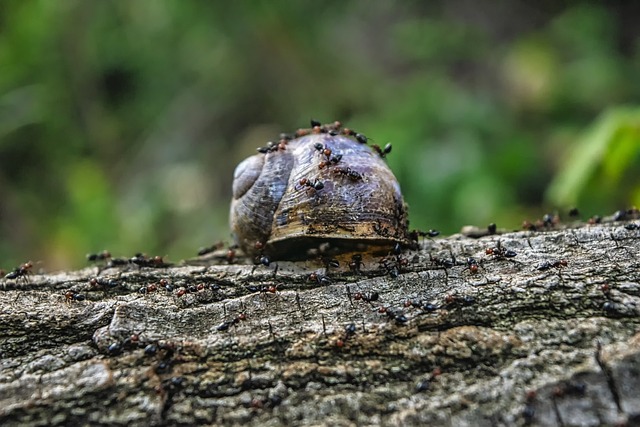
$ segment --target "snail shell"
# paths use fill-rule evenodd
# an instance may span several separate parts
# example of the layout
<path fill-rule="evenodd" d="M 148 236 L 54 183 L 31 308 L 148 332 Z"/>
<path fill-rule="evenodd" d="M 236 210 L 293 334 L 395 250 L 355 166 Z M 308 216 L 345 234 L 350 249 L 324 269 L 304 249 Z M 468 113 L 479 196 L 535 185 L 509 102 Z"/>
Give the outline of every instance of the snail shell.
<path fill-rule="evenodd" d="M 368 251 L 374 253 L 386 251 L 398 244 L 408 244 L 408 227 L 407 208 L 403 200 L 398 182 L 385 162 L 365 144 L 359 143 L 346 136 L 323 133 L 306 135 L 289 141 L 285 147 L 249 157 L 238 165 L 234 174 L 230 222 L 236 243 L 250 256 L 265 254 L 271 259 L 302 259 L 317 254 Z M 330 149 L 333 157 L 340 156 L 339 161 L 331 163 L 323 148 Z"/>

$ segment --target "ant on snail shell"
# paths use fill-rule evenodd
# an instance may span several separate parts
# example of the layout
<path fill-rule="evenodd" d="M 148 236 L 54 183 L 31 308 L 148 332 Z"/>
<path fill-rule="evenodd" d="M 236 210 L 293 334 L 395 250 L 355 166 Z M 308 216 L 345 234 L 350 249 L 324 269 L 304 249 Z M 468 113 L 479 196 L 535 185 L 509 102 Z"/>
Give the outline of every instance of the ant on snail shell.
<path fill-rule="evenodd" d="M 349 167 L 345 167 L 347 168 L 338 168 L 334 170 L 334 173 L 337 174 L 342 175 L 349 178 L 352 181 L 359 181 L 363 180 L 364 176 L 364 175 L 356 171 Z"/>
<path fill-rule="evenodd" d="M 392 151 L 392 147 L 391 143 L 387 143 L 383 149 L 379 146 L 375 144 L 371 145 L 372 149 L 382 158 L 384 158 Z"/>
<path fill-rule="evenodd" d="M 323 182 L 316 179 L 312 180 L 311 180 L 307 178 L 302 178 L 298 183 L 298 185 L 296 185 L 296 189 L 299 190 L 306 187 L 313 190 L 318 191 L 324 188 L 324 184 Z"/>

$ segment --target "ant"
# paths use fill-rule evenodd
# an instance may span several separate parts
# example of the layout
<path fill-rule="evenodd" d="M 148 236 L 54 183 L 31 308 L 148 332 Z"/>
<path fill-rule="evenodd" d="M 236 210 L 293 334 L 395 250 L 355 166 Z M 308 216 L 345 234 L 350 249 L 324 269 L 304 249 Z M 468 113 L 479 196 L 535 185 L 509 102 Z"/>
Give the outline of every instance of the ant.
<path fill-rule="evenodd" d="M 327 256 L 321 256 L 321 261 L 324 265 L 326 269 L 333 268 L 339 268 L 340 264 L 338 260 L 334 258 L 331 258 Z"/>
<path fill-rule="evenodd" d="M 353 336 L 356 332 L 356 327 L 355 323 L 349 323 L 345 328 L 344 334 L 344 338 L 339 338 L 335 343 L 337 347 L 343 347 L 347 340 Z"/>
<path fill-rule="evenodd" d="M 363 264 L 362 259 L 362 255 L 360 254 L 355 254 L 351 257 L 351 261 L 349 263 L 349 267 L 351 271 L 357 274 L 361 274 L 361 268 Z"/>
<path fill-rule="evenodd" d="M 119 283 L 114 279 L 90 278 L 89 283 L 92 287 L 95 287 L 99 285 L 101 286 L 105 286 L 111 288 L 117 287 Z"/>
<path fill-rule="evenodd" d="M 386 256 L 380 259 L 379 264 L 380 268 L 384 270 L 393 278 L 397 278 L 402 270 L 409 264 L 409 260 L 399 254 Z"/>
<path fill-rule="evenodd" d="M 383 149 L 379 146 L 375 144 L 371 145 L 372 149 L 382 158 L 384 158 L 392 151 L 392 147 L 391 143 L 387 143 Z"/>
<path fill-rule="evenodd" d="M 465 295 L 459 296 L 461 295 L 455 294 L 449 294 L 445 295 L 444 299 L 444 303 L 443 307 L 448 309 L 461 306 L 470 306 L 476 302 L 475 297 L 469 295 Z"/>
<path fill-rule="evenodd" d="M 569 263 L 564 259 L 560 260 L 558 260 L 553 262 L 545 261 L 538 266 L 537 270 L 541 271 L 545 271 L 550 269 L 551 268 L 557 268 L 566 267 Z"/>
<path fill-rule="evenodd" d="M 441 267 L 446 268 L 444 269 L 450 268 L 456 265 L 456 261 L 454 257 L 452 255 L 452 259 L 438 258 L 432 256 L 434 255 L 430 254 L 429 254 L 431 262 L 435 265 Z"/>
<path fill-rule="evenodd" d="M 353 299 L 357 301 L 361 300 L 368 303 L 371 303 L 379 300 L 379 293 L 377 292 L 364 293 L 360 292 L 357 292 L 353 294 Z"/>
<path fill-rule="evenodd" d="M 224 243 L 220 241 L 210 246 L 206 247 L 200 248 L 197 254 L 199 256 L 205 255 L 214 251 L 220 249 L 224 246 Z"/>
<path fill-rule="evenodd" d="M 440 231 L 433 229 L 431 229 L 427 231 L 417 230 L 417 229 L 409 232 L 409 238 L 412 242 L 419 243 L 419 238 L 422 237 L 434 238 L 440 235 Z"/>
<path fill-rule="evenodd" d="M 225 258 L 228 264 L 233 264 L 234 261 L 236 256 L 236 248 L 232 246 L 233 247 L 229 247 L 225 256 Z"/>
<path fill-rule="evenodd" d="M 246 320 L 247 316 L 244 312 L 240 312 L 237 316 L 230 320 L 225 321 L 218 325 L 216 329 L 219 331 L 224 331 L 228 330 L 231 325 L 234 325 L 242 321 Z"/>
<path fill-rule="evenodd" d="M 152 258 L 149 258 L 142 254 L 137 254 L 128 261 L 141 267 L 162 268 L 170 267 L 170 264 L 164 262 L 162 256 L 156 256 Z"/>
<path fill-rule="evenodd" d="M 16 268 L 10 273 L 6 274 L 5 279 L 15 279 L 17 280 L 22 278 L 23 280 L 28 281 L 27 274 L 31 274 L 31 270 L 33 266 L 33 262 L 29 261 Z"/>
<path fill-rule="evenodd" d="M 259 286 L 251 285 L 246 287 L 250 292 L 258 292 L 262 294 L 270 293 L 274 293 L 274 295 L 277 291 L 277 285 L 261 285 Z"/>
<path fill-rule="evenodd" d="M 311 272 L 306 280 L 310 281 L 315 282 L 321 285 L 329 285 L 332 283 L 331 279 L 327 276 L 319 273 L 317 272 Z"/>
<path fill-rule="evenodd" d="M 474 274 L 478 272 L 479 266 L 477 260 L 474 258 L 471 257 L 467 259 L 467 265 L 469 269 L 470 273 Z"/>
<path fill-rule="evenodd" d="M 277 143 L 276 143 L 272 141 L 267 142 L 267 145 L 262 147 L 257 148 L 258 153 L 266 154 L 272 152 L 280 151 L 284 151 L 288 142 L 288 140 L 284 139 L 279 139 L 281 140 Z"/>
<path fill-rule="evenodd" d="M 352 136 L 360 143 L 363 144 L 367 144 L 368 140 L 368 138 L 364 135 L 360 133 L 355 132 L 355 131 L 348 128 L 344 128 L 342 131 L 343 135 Z"/>
<path fill-rule="evenodd" d="M 548 213 L 544 215 L 542 219 L 542 223 L 545 227 L 550 228 L 556 225 L 560 222 L 560 217 L 556 214 L 552 214 Z"/>
<path fill-rule="evenodd" d="M 321 190 L 325 187 L 323 182 L 316 179 L 313 180 L 313 181 L 307 178 L 302 178 L 298 183 L 297 187 L 296 185 L 296 190 L 300 190 L 306 187 L 310 190 L 316 192 Z"/>
<path fill-rule="evenodd" d="M 151 293 L 156 292 L 158 288 L 156 284 L 149 284 L 149 285 L 141 287 L 138 291 L 142 294 L 147 294 Z"/>
<path fill-rule="evenodd" d="M 337 154 L 333 155 L 333 151 L 325 145 L 321 143 L 316 143 L 314 146 L 315 149 L 325 157 L 325 160 L 320 163 L 318 167 L 320 169 L 322 169 L 333 164 L 339 163 L 342 158 L 342 154 Z"/>
<path fill-rule="evenodd" d="M 490 247 L 485 250 L 486 255 L 492 255 L 500 259 L 516 257 L 517 253 L 515 251 L 507 249 L 502 246 L 499 240 L 496 247 Z"/>
<path fill-rule="evenodd" d="M 593 217 L 589 218 L 588 222 L 586 222 L 590 225 L 599 224 L 602 222 L 602 218 L 598 215 L 594 215 Z"/>
<path fill-rule="evenodd" d="M 363 180 L 364 176 L 364 175 L 356 171 L 349 167 L 345 167 L 347 168 L 338 168 L 334 170 L 334 173 L 337 174 L 342 175 L 348 178 L 352 181 L 359 181 Z"/>
<path fill-rule="evenodd" d="M 404 306 L 408 308 L 411 307 L 419 309 L 424 311 L 425 312 L 431 312 L 435 311 L 439 308 L 437 305 L 430 303 L 426 303 L 419 299 L 409 299 L 404 302 Z"/>
<path fill-rule="evenodd" d="M 382 307 L 378 308 L 380 313 L 386 314 L 389 319 L 394 319 L 398 325 L 402 325 L 406 323 L 408 319 L 402 310 L 398 308 L 388 307 Z"/>
<path fill-rule="evenodd" d="M 268 255 L 260 254 L 254 257 L 254 263 L 256 266 L 260 264 L 261 264 L 266 267 L 269 267 L 271 263 L 271 260 Z M 254 265 L 254 271 L 256 267 Z"/>
<path fill-rule="evenodd" d="M 110 251 L 104 250 L 103 251 L 99 253 L 95 253 L 87 254 L 87 260 L 91 262 L 102 261 L 112 258 L 111 257 Z"/>
<path fill-rule="evenodd" d="M 84 294 L 77 293 L 73 291 L 70 290 L 65 293 L 65 299 L 68 304 L 72 301 L 84 301 L 86 297 L 85 296 Z"/>

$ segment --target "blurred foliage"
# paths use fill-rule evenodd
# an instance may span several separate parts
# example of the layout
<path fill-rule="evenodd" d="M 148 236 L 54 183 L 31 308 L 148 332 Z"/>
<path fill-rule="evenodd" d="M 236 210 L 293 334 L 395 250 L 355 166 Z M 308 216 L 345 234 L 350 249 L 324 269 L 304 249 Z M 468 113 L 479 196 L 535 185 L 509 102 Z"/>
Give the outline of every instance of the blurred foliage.
<path fill-rule="evenodd" d="M 107 249 L 120 256 L 140 251 L 169 256 L 173 261 L 196 254 L 197 248 L 228 237 L 227 214 L 234 165 L 283 130 L 306 126 L 311 117 L 324 121 L 339 119 L 382 144 L 392 141 L 394 148 L 388 162 L 402 183 L 413 227 L 455 232 L 463 225 L 495 222 L 506 228 L 518 228 L 523 219 L 535 219 L 547 211 L 577 204 L 586 215 L 607 213 L 639 202 L 640 82 L 640 30 L 635 21 L 640 8 L 631 2 L 584 3 L 580 2 L 489 2 L 481 8 L 466 0 L 424 2 L 328 1 L 187 2 L 178 0 L 42 1 L 7 0 L 0 4 L 0 266 L 7 269 L 30 258 L 50 268 L 83 266 L 85 253 Z"/>

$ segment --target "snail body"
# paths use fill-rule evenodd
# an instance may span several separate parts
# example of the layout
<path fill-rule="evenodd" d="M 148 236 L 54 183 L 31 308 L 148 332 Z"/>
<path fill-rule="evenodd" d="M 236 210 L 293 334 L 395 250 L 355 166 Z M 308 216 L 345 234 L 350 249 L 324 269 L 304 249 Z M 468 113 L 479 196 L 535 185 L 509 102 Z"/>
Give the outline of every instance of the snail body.
<path fill-rule="evenodd" d="M 365 144 L 334 131 L 312 133 L 290 140 L 281 141 L 276 148 L 260 149 L 261 153 L 247 158 L 237 166 L 234 174 L 230 224 L 237 244 L 250 256 L 266 255 L 271 259 L 302 259 L 318 254 L 351 252 L 355 251 L 384 252 L 398 244 L 409 244 L 407 208 L 403 200 L 398 182 L 384 161 Z"/>

